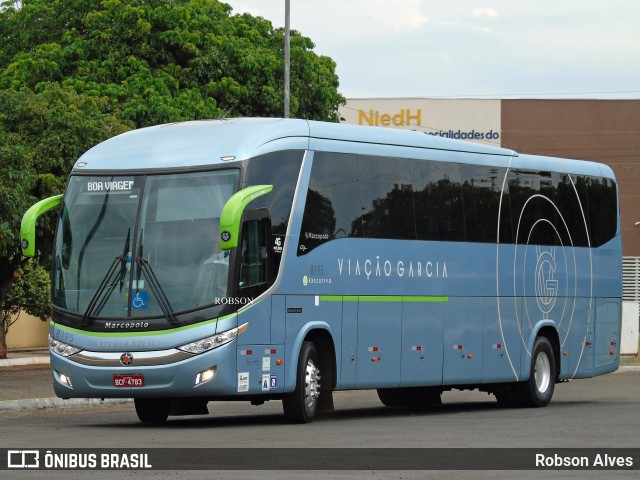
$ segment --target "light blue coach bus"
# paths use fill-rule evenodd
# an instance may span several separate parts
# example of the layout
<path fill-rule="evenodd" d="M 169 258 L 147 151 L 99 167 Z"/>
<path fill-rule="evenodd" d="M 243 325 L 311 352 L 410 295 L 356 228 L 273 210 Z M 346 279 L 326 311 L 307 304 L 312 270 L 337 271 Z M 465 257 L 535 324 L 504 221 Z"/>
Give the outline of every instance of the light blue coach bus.
<path fill-rule="evenodd" d="M 65 194 L 38 202 L 24 216 L 22 228 L 23 254 L 34 255 L 36 218 L 60 204 L 52 268 L 51 364 L 54 390 L 59 397 L 133 398 L 141 422 L 164 422 L 169 415 L 206 414 L 209 400 L 245 400 L 255 404 L 281 398 L 286 417 L 295 422 L 310 422 L 317 413 L 333 409 L 332 391 L 375 388 L 386 406 L 417 407 L 439 404 L 443 390 L 478 389 L 494 394 L 503 405 L 546 406 L 557 382 L 609 373 L 618 368 L 621 313 L 621 238 L 616 180 L 608 166 L 588 162 L 518 154 L 509 150 L 398 130 L 280 119 L 228 119 L 163 125 L 129 132 L 97 145 L 75 162 Z"/>

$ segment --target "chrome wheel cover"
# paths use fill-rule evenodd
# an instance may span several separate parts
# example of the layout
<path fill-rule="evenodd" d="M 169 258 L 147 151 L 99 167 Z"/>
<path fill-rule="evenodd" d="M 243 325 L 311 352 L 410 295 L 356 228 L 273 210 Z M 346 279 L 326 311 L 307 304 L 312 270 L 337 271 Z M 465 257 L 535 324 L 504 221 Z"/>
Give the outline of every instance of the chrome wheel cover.
<path fill-rule="evenodd" d="M 550 361 L 548 356 L 546 352 L 543 351 L 538 353 L 535 360 L 535 370 L 534 374 L 537 391 L 541 393 L 545 393 L 548 389 L 551 381 L 551 374 Z"/>
<path fill-rule="evenodd" d="M 315 409 L 320 393 L 320 372 L 313 361 L 314 360 L 309 359 L 306 365 L 305 374 L 305 403 L 308 410 L 311 411 Z"/>

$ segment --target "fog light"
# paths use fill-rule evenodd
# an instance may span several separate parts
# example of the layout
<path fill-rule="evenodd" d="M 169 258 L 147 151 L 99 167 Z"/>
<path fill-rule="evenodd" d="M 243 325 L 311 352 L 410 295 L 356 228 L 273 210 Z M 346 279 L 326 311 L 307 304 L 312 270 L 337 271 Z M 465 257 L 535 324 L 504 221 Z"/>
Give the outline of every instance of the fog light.
<path fill-rule="evenodd" d="M 208 382 L 214 378 L 216 374 L 217 368 L 218 367 L 214 366 L 201 372 L 196 375 L 195 385 L 197 385 Z"/>
<path fill-rule="evenodd" d="M 54 371 L 55 374 L 58 381 L 62 384 L 70 388 L 73 388 L 72 385 L 70 377 L 68 375 Z"/>

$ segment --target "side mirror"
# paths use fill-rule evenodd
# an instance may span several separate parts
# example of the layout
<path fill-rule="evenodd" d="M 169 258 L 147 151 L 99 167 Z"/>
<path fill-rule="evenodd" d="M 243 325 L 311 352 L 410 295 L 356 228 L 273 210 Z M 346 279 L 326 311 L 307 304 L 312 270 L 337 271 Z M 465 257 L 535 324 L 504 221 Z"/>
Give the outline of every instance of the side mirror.
<path fill-rule="evenodd" d="M 237 247 L 239 239 L 238 239 L 242 217 L 245 208 L 251 201 L 272 191 L 274 185 L 257 185 L 245 188 L 232 195 L 223 208 L 220 217 L 220 245 L 222 250 L 229 250 Z"/>
<path fill-rule="evenodd" d="M 56 207 L 62 203 L 63 195 L 62 194 L 39 201 L 29 208 L 22 218 L 20 233 L 21 239 L 22 254 L 26 257 L 33 257 L 35 254 L 35 241 L 36 221 L 39 216 L 48 211 Z"/>

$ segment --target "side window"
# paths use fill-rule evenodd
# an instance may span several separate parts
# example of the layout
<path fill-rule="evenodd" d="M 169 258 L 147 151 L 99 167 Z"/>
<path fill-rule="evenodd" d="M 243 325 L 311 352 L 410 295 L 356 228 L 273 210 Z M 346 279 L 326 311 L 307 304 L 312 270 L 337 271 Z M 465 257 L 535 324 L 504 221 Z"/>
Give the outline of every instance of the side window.
<path fill-rule="evenodd" d="M 554 183 L 554 201 L 560 212 L 561 216 L 558 216 L 556 226 L 558 230 L 562 235 L 563 245 L 568 246 L 572 245 L 578 247 L 583 247 L 588 246 L 588 231 L 589 219 L 588 204 L 586 196 L 586 184 L 583 177 L 571 177 L 567 174 L 553 174 L 557 179 Z M 568 229 L 570 236 L 566 234 Z"/>
<path fill-rule="evenodd" d="M 327 152 L 315 152 L 298 246 L 298 255 L 302 255 L 328 241 L 341 238 L 362 236 L 362 222 L 360 206 L 358 199 L 359 186 L 357 156 L 353 155 Z"/>
<path fill-rule="evenodd" d="M 358 171 L 360 183 L 360 191 L 362 236 L 366 238 L 401 239 L 416 239 L 415 218 L 413 206 L 411 174 L 411 160 L 407 159 L 367 156 L 358 156 Z"/>
<path fill-rule="evenodd" d="M 514 236 L 514 243 L 521 244 L 560 245 L 560 241 L 556 228 L 556 211 L 553 205 L 553 185 L 550 172 L 539 172 L 514 170 L 509 173 L 509 188 Z"/>
<path fill-rule="evenodd" d="M 257 199 L 251 203 L 251 208 L 267 208 L 271 217 L 272 226 L 268 243 L 274 258 L 272 264 L 274 279 L 277 275 L 281 258 L 282 248 L 287 229 L 304 151 L 292 150 L 271 153 L 250 159 L 247 166 L 247 172 L 245 176 L 243 187 L 254 185 L 273 185 L 274 187 L 271 193 Z"/>
<path fill-rule="evenodd" d="M 270 255 L 267 246 L 267 238 L 270 226 L 267 218 L 261 218 L 245 220 L 242 226 L 241 241 L 238 252 L 240 256 L 240 261 L 239 284 L 240 292 L 246 296 L 256 296 L 266 289 L 270 281 L 269 266 Z"/>
<path fill-rule="evenodd" d="M 500 232 L 499 243 L 506 244 L 514 243 L 514 238 L 515 234 L 513 229 L 511 203 L 509 186 L 507 181 L 505 181 L 504 177 L 507 173 L 506 168 L 501 174 L 499 179 L 500 187 L 499 185 L 500 190 L 498 193 L 498 204 L 496 208 L 499 213 L 499 222 Z M 502 197 L 500 199 L 500 191 L 501 193 Z"/>
<path fill-rule="evenodd" d="M 496 242 L 498 230 L 498 216 L 503 177 L 506 169 L 474 165 L 461 165 L 461 176 L 466 225 L 467 241 L 491 243 Z"/>
<path fill-rule="evenodd" d="M 589 245 L 588 234 L 592 235 L 591 246 L 601 245 L 615 235 L 617 219 L 615 185 L 611 188 L 604 185 L 611 180 L 582 176 L 571 176 L 554 172 L 512 171 L 509 175 L 509 189 L 511 204 L 513 231 L 516 236 L 513 243 L 584 247 Z"/>
<path fill-rule="evenodd" d="M 421 240 L 444 241 L 464 241 L 466 238 L 459 164 L 430 161 L 414 161 L 412 167 L 413 190 L 417 232 L 417 238 Z"/>
<path fill-rule="evenodd" d="M 610 240 L 615 236 L 617 228 L 617 188 L 615 183 L 612 179 L 591 177 L 588 187 L 589 216 L 591 223 L 591 234 L 592 246 L 596 247 L 602 245 Z"/>

